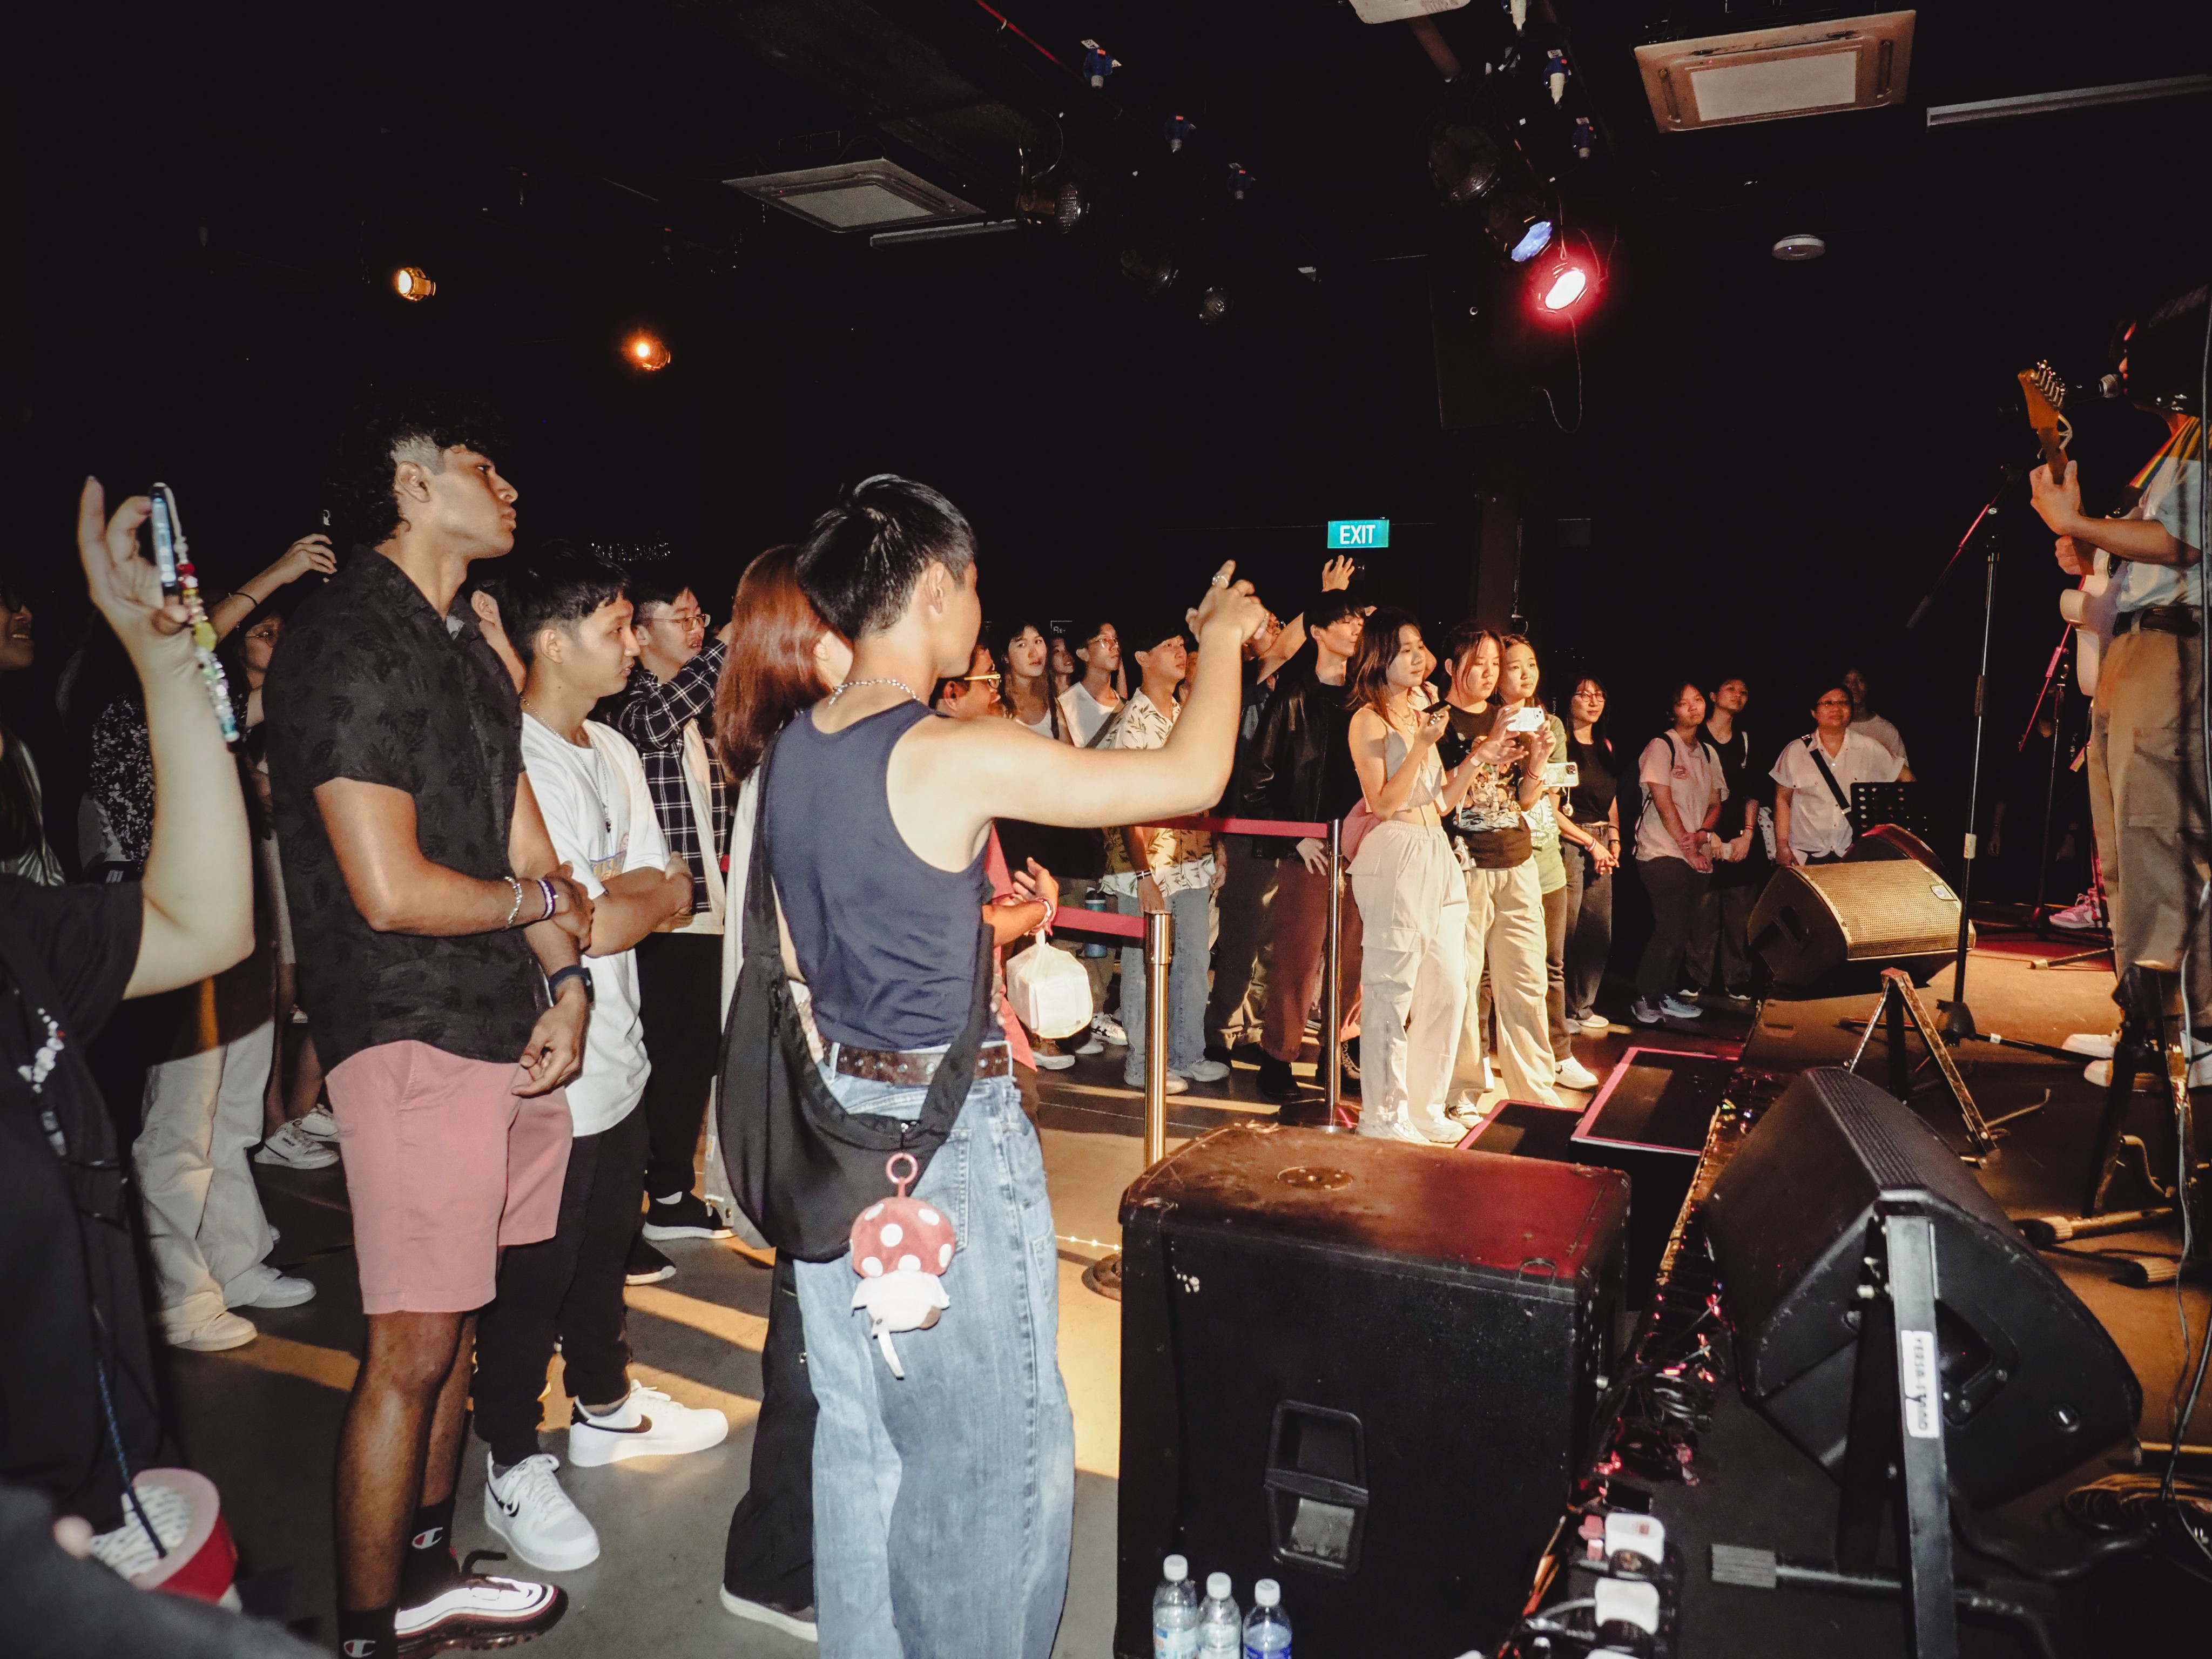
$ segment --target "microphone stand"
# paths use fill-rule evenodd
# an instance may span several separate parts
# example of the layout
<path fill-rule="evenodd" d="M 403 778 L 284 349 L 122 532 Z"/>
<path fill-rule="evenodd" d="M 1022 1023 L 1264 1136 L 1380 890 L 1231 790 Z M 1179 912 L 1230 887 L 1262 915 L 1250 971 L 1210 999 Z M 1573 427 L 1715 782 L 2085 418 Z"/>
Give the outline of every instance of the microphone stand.
<path fill-rule="evenodd" d="M 1985 560 L 1984 622 L 1974 702 L 1974 728 L 1966 828 L 1963 841 L 1960 897 L 1961 912 L 1956 946 L 1952 999 L 1938 1004 L 1942 1030 L 1954 1041 L 1974 1035 L 1975 1024 L 1964 994 L 1969 951 L 1973 876 L 1978 851 L 1978 809 L 2000 539 L 1998 514 L 2000 501 L 2024 474 L 2018 465 L 2008 465 L 1996 490 L 1975 516 L 1940 575 L 1905 624 L 1909 632 L 1923 622 L 1954 572 L 1963 563 L 1969 547 L 1979 541 Z"/>

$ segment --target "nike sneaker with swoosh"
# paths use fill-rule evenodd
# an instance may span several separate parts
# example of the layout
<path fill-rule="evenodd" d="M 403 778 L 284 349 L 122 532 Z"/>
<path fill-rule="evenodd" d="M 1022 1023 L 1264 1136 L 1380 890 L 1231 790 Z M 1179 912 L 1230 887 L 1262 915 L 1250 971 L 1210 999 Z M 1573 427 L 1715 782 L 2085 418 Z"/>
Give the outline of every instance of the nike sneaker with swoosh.
<path fill-rule="evenodd" d="M 620 1409 L 603 1415 L 592 1414 L 578 1401 L 574 1404 L 568 1437 L 568 1461 L 580 1467 L 593 1467 L 637 1457 L 687 1454 L 720 1444 L 728 1435 L 727 1418 L 719 1409 L 687 1407 L 667 1395 L 634 1381 Z"/>
<path fill-rule="evenodd" d="M 560 1462 L 550 1454 L 541 1452 L 521 1461 L 501 1474 L 488 1456 L 483 1507 L 485 1523 L 530 1565 L 547 1571 L 574 1571 L 598 1559 L 601 1546 L 594 1528 L 562 1487 L 556 1475 Z"/>
<path fill-rule="evenodd" d="M 564 1616 L 568 1599 L 560 1587 L 488 1575 L 470 1575 L 418 1606 L 400 1607 L 395 1620 L 398 1659 L 424 1659 L 451 1650 L 477 1650 L 503 1647 L 527 1641 L 550 1631 Z"/>

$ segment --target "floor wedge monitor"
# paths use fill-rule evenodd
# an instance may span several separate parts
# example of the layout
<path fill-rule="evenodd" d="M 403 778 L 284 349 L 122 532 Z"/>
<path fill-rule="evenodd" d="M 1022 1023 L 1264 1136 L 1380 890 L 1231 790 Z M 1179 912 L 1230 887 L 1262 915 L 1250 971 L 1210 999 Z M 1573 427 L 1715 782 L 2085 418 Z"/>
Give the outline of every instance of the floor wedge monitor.
<path fill-rule="evenodd" d="M 1747 923 L 1748 940 L 1772 974 L 1776 988 L 1785 995 L 1810 996 L 1878 988 L 1881 969 L 1900 967 L 1923 984 L 1955 952 L 1960 902 L 1940 875 L 1912 859 L 1887 859 L 1779 868 L 1771 878 Z"/>

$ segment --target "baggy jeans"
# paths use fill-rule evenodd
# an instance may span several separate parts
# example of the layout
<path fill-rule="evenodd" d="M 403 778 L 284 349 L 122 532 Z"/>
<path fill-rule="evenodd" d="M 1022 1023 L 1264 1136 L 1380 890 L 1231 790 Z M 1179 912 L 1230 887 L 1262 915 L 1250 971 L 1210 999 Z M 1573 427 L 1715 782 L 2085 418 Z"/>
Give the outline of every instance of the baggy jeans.
<path fill-rule="evenodd" d="M 1172 922 L 1168 988 L 1166 1055 L 1169 1070 L 1183 1074 L 1205 1059 L 1205 1015 L 1208 986 L 1211 893 L 1203 886 L 1164 895 Z M 1134 1089 L 1145 1087 L 1148 1009 L 1144 954 L 1141 946 L 1123 946 L 1121 1016 L 1127 1043 L 1124 1066 L 1125 1083 Z M 1141 915 L 1143 902 L 1134 895 L 1116 895 L 1116 910 L 1123 915 Z"/>
<path fill-rule="evenodd" d="M 1483 1093 L 1484 1037 L 1474 991 L 1488 963 L 1498 1027 L 1498 1081 L 1506 1098 L 1558 1107 L 1556 1070 L 1547 1030 L 1546 912 L 1534 858 L 1506 869 L 1470 869 L 1466 872 L 1466 1012 L 1451 1082 L 1451 1104 L 1473 1106 Z"/>
<path fill-rule="evenodd" d="M 1362 916 L 1361 1131 L 1381 1134 L 1389 1122 L 1443 1111 L 1468 989 L 1465 963 L 1465 890 L 1456 856 L 1442 830 L 1435 826 L 1386 821 L 1370 830 L 1351 868 L 1352 885 Z"/>
<path fill-rule="evenodd" d="M 274 1051 L 275 1025 L 267 1023 L 246 1035 L 149 1067 L 146 1075 L 143 1124 L 131 1150 L 145 1211 L 162 1322 L 173 1331 L 200 1325 L 263 1292 L 275 1275 L 263 1265 L 273 1244 L 246 1154 L 262 1137 L 264 1097 Z"/>
<path fill-rule="evenodd" d="M 815 1584 L 821 1652 L 830 1659 L 1049 1659 L 1068 1582 L 1073 1489 L 1073 1423 L 1057 1358 L 1057 1246 L 1039 1142 L 1010 1077 L 976 1080 L 950 1134 L 912 1191 L 951 1220 L 958 1249 L 942 1280 L 951 1302 L 934 1327 L 893 1336 L 906 1376 L 894 1377 L 852 1296 L 858 1281 L 848 1256 L 795 1266 L 817 1416 L 814 1442 Z M 927 1091 L 836 1075 L 823 1065 L 824 1081 L 848 1111 L 917 1116 Z"/>

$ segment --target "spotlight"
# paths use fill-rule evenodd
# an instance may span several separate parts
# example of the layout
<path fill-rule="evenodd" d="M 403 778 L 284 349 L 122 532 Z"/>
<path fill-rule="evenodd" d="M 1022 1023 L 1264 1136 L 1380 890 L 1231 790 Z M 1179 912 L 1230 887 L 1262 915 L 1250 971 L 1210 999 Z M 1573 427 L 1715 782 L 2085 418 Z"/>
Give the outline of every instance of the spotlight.
<path fill-rule="evenodd" d="M 393 273 L 392 283 L 394 289 L 400 297 L 411 302 L 418 302 L 436 293 L 436 283 L 420 268 L 410 266 L 400 269 Z"/>
<path fill-rule="evenodd" d="M 1447 206 L 1460 206 L 1486 195 L 1498 182 L 1504 159 L 1496 143 L 1486 134 L 1468 122 L 1449 118 L 1437 125 L 1429 143 L 1428 165 L 1431 183 Z"/>
<path fill-rule="evenodd" d="M 1485 229 L 1493 244 L 1515 264 L 1524 264 L 1540 255 L 1551 243 L 1554 228 L 1553 221 L 1533 199 L 1517 192 L 1504 192 L 1494 198 L 1486 211 Z"/>
<path fill-rule="evenodd" d="M 640 331 L 625 342 L 623 349 L 623 359 L 633 367 L 646 372 L 656 372 L 668 366 L 672 361 L 672 355 L 665 343 L 657 336 L 647 331 Z"/>
<path fill-rule="evenodd" d="M 1197 313 L 1200 322 L 1207 325 L 1218 325 L 1228 319 L 1234 307 L 1231 297 L 1227 289 L 1217 286 L 1206 288 L 1200 298 Z"/>
<path fill-rule="evenodd" d="M 1249 191 L 1255 182 L 1251 173 L 1240 164 L 1232 162 L 1227 167 L 1227 187 L 1232 200 L 1243 201 Z"/>
<path fill-rule="evenodd" d="M 1814 233 L 1797 233 L 1782 236 L 1772 245 L 1771 254 L 1778 260 L 1786 262 L 1804 262 L 1821 258 L 1826 250 L 1824 239 Z"/>
<path fill-rule="evenodd" d="M 1537 274 L 1534 290 L 1541 309 L 1555 314 L 1569 312 L 1585 298 L 1590 286 L 1590 275 L 1584 267 L 1567 258 L 1563 252 Z"/>
<path fill-rule="evenodd" d="M 1196 125 L 1181 114 L 1170 115 L 1164 124 L 1164 135 L 1171 153 L 1179 152 L 1186 140 L 1196 133 Z"/>
<path fill-rule="evenodd" d="M 1589 117 L 1577 117 L 1572 142 L 1573 151 L 1578 160 L 1587 161 L 1590 157 L 1594 147 L 1595 137 L 1594 126 Z"/>
<path fill-rule="evenodd" d="M 1081 43 L 1086 50 L 1083 70 L 1090 86 L 1095 89 L 1103 88 L 1109 76 L 1124 65 L 1095 40 L 1085 40 Z"/>
<path fill-rule="evenodd" d="M 1174 286 L 1180 274 L 1174 255 L 1166 250 L 1154 247 L 1133 246 L 1123 249 L 1118 261 L 1121 273 L 1139 287 L 1147 299 L 1156 298 Z"/>
<path fill-rule="evenodd" d="M 1547 53 L 1546 77 L 1552 100 L 1556 106 L 1562 100 L 1568 79 L 1568 67 L 1562 51 L 1553 49 Z"/>
<path fill-rule="evenodd" d="M 1055 229 L 1062 234 L 1072 234 L 1083 222 L 1089 212 L 1089 204 L 1078 185 L 1071 179 L 1054 186 L 1045 181 L 1032 181 L 1016 199 L 1017 214 L 1024 224 L 1032 228 Z"/>

